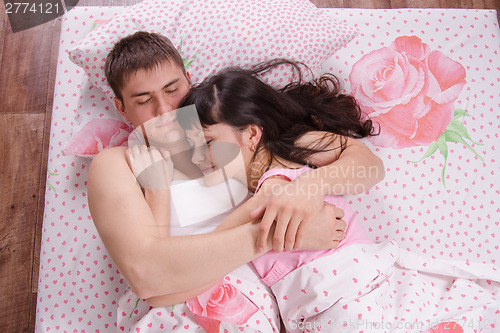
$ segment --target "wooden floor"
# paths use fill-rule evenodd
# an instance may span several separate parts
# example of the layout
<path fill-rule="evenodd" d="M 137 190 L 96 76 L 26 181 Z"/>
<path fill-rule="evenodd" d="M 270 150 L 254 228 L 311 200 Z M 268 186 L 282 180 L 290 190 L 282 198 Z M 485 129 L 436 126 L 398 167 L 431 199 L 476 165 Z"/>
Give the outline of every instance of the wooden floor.
<path fill-rule="evenodd" d="M 39 254 L 43 213 L 49 137 L 57 51 L 59 35 L 51 22 L 13 34 L 2 1 L 0 7 L 0 160 L 0 249 L 0 332 L 33 332 L 36 313 L 36 300 Z M 430 8 L 434 7 L 453 8 L 500 9 L 500 0 L 310 0 L 319 7 L 374 8 Z M 132 5 L 140 0 L 80 0 L 78 6 L 99 5 Z"/>

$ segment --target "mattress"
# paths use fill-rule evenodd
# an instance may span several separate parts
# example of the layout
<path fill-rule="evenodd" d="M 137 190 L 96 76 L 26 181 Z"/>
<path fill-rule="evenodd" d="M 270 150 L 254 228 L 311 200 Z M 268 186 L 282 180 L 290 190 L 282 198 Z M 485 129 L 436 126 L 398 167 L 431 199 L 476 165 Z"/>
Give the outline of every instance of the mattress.
<path fill-rule="evenodd" d="M 495 10 L 429 9 L 322 9 L 331 15 L 359 28 L 359 35 L 345 47 L 324 61 L 322 69 L 337 75 L 342 82 L 346 93 L 360 91 L 360 71 L 387 52 L 398 53 L 405 38 L 418 38 L 436 59 L 434 64 L 450 60 L 462 66 L 465 72 L 464 83 L 455 89 L 453 128 L 446 128 L 440 138 L 425 145 L 413 142 L 417 134 L 393 133 L 392 137 L 364 141 L 385 162 L 386 178 L 365 194 L 347 197 L 373 241 L 393 240 L 408 250 L 428 257 L 499 264 L 500 210 L 500 195 L 498 185 L 500 166 L 497 150 L 499 145 L 500 108 L 500 32 Z M 106 109 L 113 107 L 100 91 L 93 89 L 82 69 L 70 61 L 67 51 L 89 32 L 95 19 L 107 19 L 124 7 L 76 7 L 61 18 L 61 30 L 52 116 L 38 287 L 36 318 L 36 332 L 107 332 L 115 329 L 117 301 L 128 287 L 120 275 L 99 238 L 88 209 L 86 186 L 90 158 L 62 155 L 62 149 L 69 140 L 79 101 L 85 99 L 89 107 Z M 402 120 L 386 119 L 380 110 L 371 110 L 367 101 L 365 107 L 385 125 Z M 360 98 L 365 102 L 371 95 L 365 91 Z M 404 65 L 399 61 L 396 70 L 404 71 Z M 454 85 L 452 77 L 445 84 Z M 454 133 L 462 134 L 460 140 Z M 363 172 L 354 169 L 348 172 Z"/>

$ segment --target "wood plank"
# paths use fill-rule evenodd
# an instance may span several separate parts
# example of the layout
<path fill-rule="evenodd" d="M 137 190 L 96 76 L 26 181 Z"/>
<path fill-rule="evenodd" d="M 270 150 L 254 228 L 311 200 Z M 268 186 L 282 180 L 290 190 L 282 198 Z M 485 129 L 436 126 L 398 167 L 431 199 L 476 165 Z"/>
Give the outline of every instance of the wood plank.
<path fill-rule="evenodd" d="M 392 8 L 440 8 L 441 6 L 439 2 L 441 1 L 429 0 L 414 0 L 410 1 L 406 0 L 400 0 L 398 1 L 392 1 L 392 2 L 395 7 Z M 452 0 L 456 3 L 458 1 Z M 455 4 L 454 8 L 457 8 Z"/>
<path fill-rule="evenodd" d="M 500 11 L 500 1 L 498 0 L 484 0 L 484 4 L 485 8 L 492 9 L 497 9 L 495 10 Z"/>
<path fill-rule="evenodd" d="M 367 8 L 371 9 L 382 8 L 391 8 L 391 0 L 345 0 L 345 7 L 348 8 Z"/>
<path fill-rule="evenodd" d="M 54 90 L 60 34 L 60 21 L 56 21 L 55 29 L 53 29 L 51 54 L 50 59 L 48 84 L 47 89 L 47 104 L 45 110 L 43 136 L 41 148 L 42 148 L 41 159 L 42 164 L 40 170 L 36 220 L 34 243 L 32 250 L 33 261 L 31 275 L 31 295 L 29 327 L 29 332 L 34 332 L 36 323 L 36 309 L 39 271 L 41 242 L 43 221 L 45 202 L 45 194 L 48 156 L 49 152 L 50 130 L 51 124 Z"/>
<path fill-rule="evenodd" d="M 316 7 L 321 8 L 343 8 L 344 6 L 344 0 L 310 0 Z"/>
<path fill-rule="evenodd" d="M 2 60 L 3 54 L 4 36 L 5 32 L 6 24 L 8 24 L 7 20 L 7 16 L 4 4 L 3 0 L 0 5 L 0 36 L 2 37 L 0 41 L 0 65 Z"/>
<path fill-rule="evenodd" d="M 0 90 L 0 112 L 44 112 L 46 104 L 46 94 L 50 56 L 51 54 L 51 38 L 53 27 L 52 22 L 48 22 L 44 24 L 24 31 L 13 33 L 9 25 L 5 30 L 4 37 L 3 57 L 0 66 L 0 77 L 8 79 L 6 85 L 3 81 Z"/>
<path fill-rule="evenodd" d="M 60 22 L 58 22 L 53 34 L 52 39 L 53 40 L 49 66 L 49 75 L 46 96 L 47 94 L 47 103 L 45 109 L 43 139 L 41 143 L 42 151 L 42 164 L 40 172 L 39 197 L 38 203 L 37 218 L 36 239 L 35 244 L 38 250 L 39 251 L 35 251 L 35 260 L 33 270 L 33 281 L 32 290 L 35 294 L 37 291 L 38 274 L 39 260 L 39 253 L 41 238 L 41 234 L 43 218 L 43 214 L 45 203 L 44 199 L 46 182 L 47 168 L 50 134 L 51 120 L 55 85 L 55 81 L 60 34 Z"/>
<path fill-rule="evenodd" d="M 484 1 L 482 0 L 442 0 L 438 3 L 440 3 L 440 7 L 448 8 L 454 6 L 452 7 L 459 8 L 468 8 L 473 9 L 480 8 L 484 8 Z"/>
<path fill-rule="evenodd" d="M 485 5 L 484 0 L 441 0 L 437 1 L 433 0 L 392 0 L 391 2 L 394 8 L 454 8 L 473 9 L 486 8 Z"/>
<path fill-rule="evenodd" d="M 2 155 L 0 162 L 0 183 L 3 189 L 0 193 L 0 256 L 0 288 L 1 292 L 0 311 L 0 326 L 3 332 L 28 332 L 30 320 L 30 313 L 34 311 L 31 307 L 33 299 L 31 287 L 35 226 L 39 191 L 41 159 L 42 155 L 40 142 L 42 142 L 44 127 L 44 114 L 12 114 L 0 113 L 0 151 Z"/>

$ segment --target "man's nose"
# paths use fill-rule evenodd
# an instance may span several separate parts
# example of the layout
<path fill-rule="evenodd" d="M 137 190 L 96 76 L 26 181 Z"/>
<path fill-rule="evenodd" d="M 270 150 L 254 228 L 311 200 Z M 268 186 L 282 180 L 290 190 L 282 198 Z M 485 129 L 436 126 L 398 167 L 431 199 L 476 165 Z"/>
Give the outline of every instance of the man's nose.
<path fill-rule="evenodd" d="M 159 116 L 177 109 L 177 106 L 172 105 L 172 104 L 168 99 L 164 98 L 160 98 L 159 97 L 158 102 L 155 112 L 156 113 L 155 116 Z"/>

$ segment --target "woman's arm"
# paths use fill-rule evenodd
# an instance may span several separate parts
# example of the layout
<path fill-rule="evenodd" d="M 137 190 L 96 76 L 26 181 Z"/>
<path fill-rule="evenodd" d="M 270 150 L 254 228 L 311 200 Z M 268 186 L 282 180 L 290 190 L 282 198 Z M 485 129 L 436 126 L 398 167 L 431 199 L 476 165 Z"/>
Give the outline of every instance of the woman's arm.
<path fill-rule="evenodd" d="M 221 279 L 228 273 L 260 255 L 256 246 L 258 231 L 258 225 L 250 223 L 225 231 L 203 235 L 163 237 L 159 231 L 166 225 L 158 224 L 131 171 L 125 158 L 125 148 L 119 147 L 105 150 L 95 157 L 89 170 L 88 191 L 89 208 L 95 224 L 101 238 L 116 265 L 139 298 L 144 298 L 186 291 L 208 285 Z"/>

